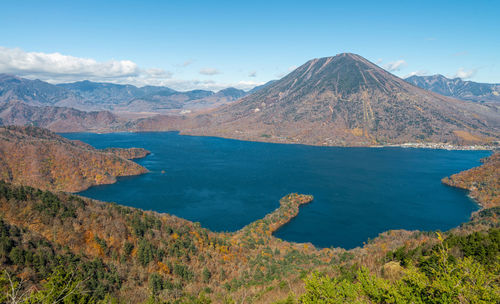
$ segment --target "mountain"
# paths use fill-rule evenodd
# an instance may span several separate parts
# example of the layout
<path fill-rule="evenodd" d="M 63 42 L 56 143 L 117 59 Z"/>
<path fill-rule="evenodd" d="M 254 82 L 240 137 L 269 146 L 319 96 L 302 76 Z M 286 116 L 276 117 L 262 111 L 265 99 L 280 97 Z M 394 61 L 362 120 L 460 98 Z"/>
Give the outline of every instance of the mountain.
<path fill-rule="evenodd" d="M 147 95 L 141 98 L 135 99 L 126 104 L 119 106 L 113 108 L 118 111 L 147 112 L 174 114 L 182 114 L 209 109 L 213 109 L 217 107 L 231 103 L 247 94 L 242 90 L 231 88 L 226 88 L 216 93 L 204 90 L 195 90 L 183 92 L 166 92 L 162 91 Z"/>
<path fill-rule="evenodd" d="M 459 99 L 480 102 L 500 102 L 500 84 L 494 84 L 480 83 L 469 81 L 464 81 L 459 78 L 450 79 L 440 75 L 434 75 L 430 76 L 412 76 L 405 79 L 408 82 L 419 87 L 442 95 L 449 96 Z"/>
<path fill-rule="evenodd" d="M 469 196 L 476 200 L 484 208 L 492 208 L 500 206 L 500 152 L 497 152 L 484 159 L 481 159 L 482 165 L 478 167 L 467 170 L 442 179 L 443 183 L 451 186 L 464 189 L 469 191 Z"/>
<path fill-rule="evenodd" d="M 0 103 L 12 100 L 20 100 L 33 105 L 56 105 L 60 103 L 76 103 L 82 101 L 75 94 L 63 88 L 38 80 L 31 80 L 14 76 L 7 74 L 0 74 Z"/>
<path fill-rule="evenodd" d="M 11 125 L 24 126 L 29 125 L 43 127 L 56 132 L 110 131 L 121 126 L 122 124 L 119 118 L 115 115 L 108 111 L 98 111 L 88 112 L 77 110 L 72 108 L 49 106 L 33 106 L 17 100 L 13 100 L 6 103 L 0 103 L 0 125 Z"/>
<path fill-rule="evenodd" d="M 244 91 L 231 87 L 218 91 L 218 92 L 197 100 L 193 100 L 185 104 L 184 109 L 188 111 L 194 111 L 212 109 L 225 105 L 230 104 L 248 94 Z"/>
<path fill-rule="evenodd" d="M 126 114 L 134 113 L 167 114 L 176 114 L 211 109 L 233 102 L 248 93 L 234 88 L 226 88 L 216 93 L 205 90 L 194 90 L 182 92 L 161 86 L 151 86 L 137 87 L 132 85 L 92 82 L 88 80 L 70 83 L 52 84 L 38 80 L 30 80 L 6 74 L 0 74 L 0 104 L 9 102 L 13 100 L 18 100 L 32 106 L 55 106 L 76 109 L 82 111 L 111 111 Z"/>
<path fill-rule="evenodd" d="M 233 87 L 228 87 L 230 88 L 223 89 L 216 93 L 215 95 L 219 95 L 225 97 L 230 98 L 234 100 L 238 99 L 248 94 L 243 90 L 237 89 Z"/>
<path fill-rule="evenodd" d="M 86 80 L 78 82 L 57 84 L 57 86 L 67 89 L 85 101 L 85 105 L 77 104 L 71 104 L 67 103 L 64 105 L 87 110 L 90 108 L 102 110 L 105 109 L 113 109 L 113 105 L 126 104 L 132 100 L 157 93 L 168 94 L 177 92 L 167 87 L 152 86 L 148 86 L 140 88 L 132 85 L 122 85 L 118 84 L 93 82 Z"/>
<path fill-rule="evenodd" d="M 43 189 L 74 192 L 81 191 L 91 186 L 114 183 L 117 176 L 126 176 L 142 174 L 148 172 L 145 168 L 120 156 L 128 155 L 132 156 L 137 155 L 137 151 L 126 152 L 119 149 L 103 151 L 95 149 L 91 146 L 78 141 L 71 141 L 42 128 L 30 127 L 20 127 L 8 126 L 0 128 L 0 179 L 11 183 L 31 186 Z M 148 153 L 144 150 L 143 155 Z"/>
<path fill-rule="evenodd" d="M 410 142 L 444 142 L 457 144 L 480 143 L 498 140 L 500 132 L 500 114 L 497 107 L 466 102 L 439 95 L 416 87 L 386 71 L 358 55 L 346 53 L 335 56 L 310 60 L 283 78 L 234 103 L 197 117 L 208 122 L 203 128 L 181 129 L 186 134 L 207 135 L 252 140 L 320 145 L 355 145 L 394 144 Z"/>
<path fill-rule="evenodd" d="M 77 82 L 57 85 L 69 90 L 85 102 L 80 102 L 75 104 L 67 103 L 63 105 L 85 110 L 109 110 L 119 112 L 142 112 L 179 114 L 181 111 L 187 112 L 205 109 L 212 109 L 218 106 L 229 103 L 245 95 L 244 91 L 233 88 L 227 88 L 216 93 L 205 90 L 194 90 L 182 92 L 173 90 L 167 87 L 153 86 L 147 86 L 139 88 L 132 85 L 122 85 L 107 83 L 101 83 L 86 81 Z"/>

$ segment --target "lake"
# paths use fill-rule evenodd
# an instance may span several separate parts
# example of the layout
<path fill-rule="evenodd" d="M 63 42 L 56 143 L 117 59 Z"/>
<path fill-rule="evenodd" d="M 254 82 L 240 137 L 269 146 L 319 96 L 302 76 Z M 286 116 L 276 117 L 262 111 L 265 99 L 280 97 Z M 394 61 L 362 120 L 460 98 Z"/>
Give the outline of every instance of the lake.
<path fill-rule="evenodd" d="M 310 242 L 319 247 L 336 247 L 353 248 L 384 231 L 392 229 L 446 230 L 467 221 L 478 206 L 467 196 L 465 191 L 441 185 L 440 178 L 480 165 L 479 159 L 489 155 L 489 151 L 455 151 L 403 148 L 348 148 L 260 143 L 208 137 L 182 136 L 175 132 L 152 132 L 148 133 L 123 133 L 101 134 L 79 133 L 61 134 L 67 138 L 81 140 L 97 148 L 116 147 L 140 147 L 150 150 L 152 154 L 136 161 L 152 172 L 139 176 L 119 178 L 117 183 L 93 187 L 78 194 L 88 197 L 143 209 L 169 213 L 193 221 L 200 222 L 202 226 L 215 231 L 234 231 L 264 216 L 279 207 L 279 199 L 285 195 L 294 192 L 314 195 L 314 202 L 301 207 L 299 215 L 274 234 L 278 237 L 293 242 Z"/>

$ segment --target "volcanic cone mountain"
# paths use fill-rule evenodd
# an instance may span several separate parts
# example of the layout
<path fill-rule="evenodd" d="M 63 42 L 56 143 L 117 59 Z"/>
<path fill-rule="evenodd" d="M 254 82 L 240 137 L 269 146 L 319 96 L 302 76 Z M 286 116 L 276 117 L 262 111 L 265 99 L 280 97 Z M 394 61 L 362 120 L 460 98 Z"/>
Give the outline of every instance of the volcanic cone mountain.
<path fill-rule="evenodd" d="M 457 144 L 483 143 L 498 140 L 500 132 L 500 114 L 497 107 L 461 101 L 424 90 L 414 86 L 397 77 L 358 55 L 346 53 L 335 56 L 310 60 L 283 78 L 244 98 L 237 102 L 198 117 L 199 120 L 208 121 L 208 125 L 201 128 L 182 131 L 189 134 L 210 135 L 251 140 L 312 144 L 317 145 L 364 145 L 413 142 L 445 142 Z"/>

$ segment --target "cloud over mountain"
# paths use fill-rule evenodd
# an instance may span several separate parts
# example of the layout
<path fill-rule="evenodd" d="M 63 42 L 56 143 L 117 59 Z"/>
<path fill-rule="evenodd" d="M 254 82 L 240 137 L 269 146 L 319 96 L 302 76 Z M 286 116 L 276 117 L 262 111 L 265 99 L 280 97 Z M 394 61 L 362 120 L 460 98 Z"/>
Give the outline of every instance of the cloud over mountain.
<path fill-rule="evenodd" d="M 472 77 L 476 74 L 476 70 L 474 69 L 470 70 L 466 70 L 463 68 L 459 68 L 456 73 L 455 72 L 454 78 L 468 79 Z"/>
<path fill-rule="evenodd" d="M 398 71 L 402 68 L 406 66 L 407 64 L 405 60 L 396 60 L 398 61 L 391 62 L 385 65 L 385 69 L 392 72 L 394 71 Z"/>
<path fill-rule="evenodd" d="M 137 78 L 138 81 L 146 81 L 150 79 L 166 79 L 171 78 L 172 74 L 162 69 L 155 68 L 147 69 L 141 68 L 135 63 L 129 60 L 112 60 L 101 62 L 94 59 L 77 57 L 66 55 L 59 53 L 27 52 L 19 48 L 12 48 L 0 47 L 0 71 L 6 73 L 35 78 L 35 77 L 52 82 L 60 82 L 81 80 L 82 78 L 101 81 L 123 79 Z"/>
<path fill-rule="evenodd" d="M 19 48 L 0 47 L 0 73 L 12 74 L 30 79 L 38 79 L 52 83 L 63 83 L 87 80 L 98 82 L 107 82 L 119 84 L 130 84 L 141 87 L 146 85 L 167 86 L 179 90 L 187 90 L 200 89 L 217 91 L 229 87 L 235 87 L 239 89 L 248 90 L 263 82 L 240 81 L 236 80 L 230 83 L 218 82 L 208 79 L 182 79 L 178 77 L 174 78 L 172 72 L 159 68 L 145 68 L 130 60 L 116 60 L 100 61 L 90 58 L 83 58 L 59 53 L 29 52 Z M 203 75 L 214 75 L 222 73 L 214 68 L 204 68 L 198 72 Z M 194 60 L 187 60 L 177 67 L 187 67 L 193 64 Z"/>

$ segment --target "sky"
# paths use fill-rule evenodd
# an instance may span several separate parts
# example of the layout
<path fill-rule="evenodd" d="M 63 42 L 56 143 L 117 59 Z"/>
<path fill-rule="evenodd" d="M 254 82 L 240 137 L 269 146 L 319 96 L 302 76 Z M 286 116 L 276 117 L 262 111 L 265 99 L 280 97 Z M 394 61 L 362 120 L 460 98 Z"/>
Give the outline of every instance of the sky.
<path fill-rule="evenodd" d="M 357 53 L 398 76 L 441 74 L 479 82 L 500 83 L 500 1 L 403 1 L 257 1 L 103 1 L 49 1 L 2 1 L 0 3 L 0 72 L 57 83 L 85 80 L 143 85 L 163 85 L 179 90 L 201 89 L 218 90 L 230 86 L 246 90 L 273 79 L 278 79 L 310 59 L 335 55 L 344 52 Z"/>

